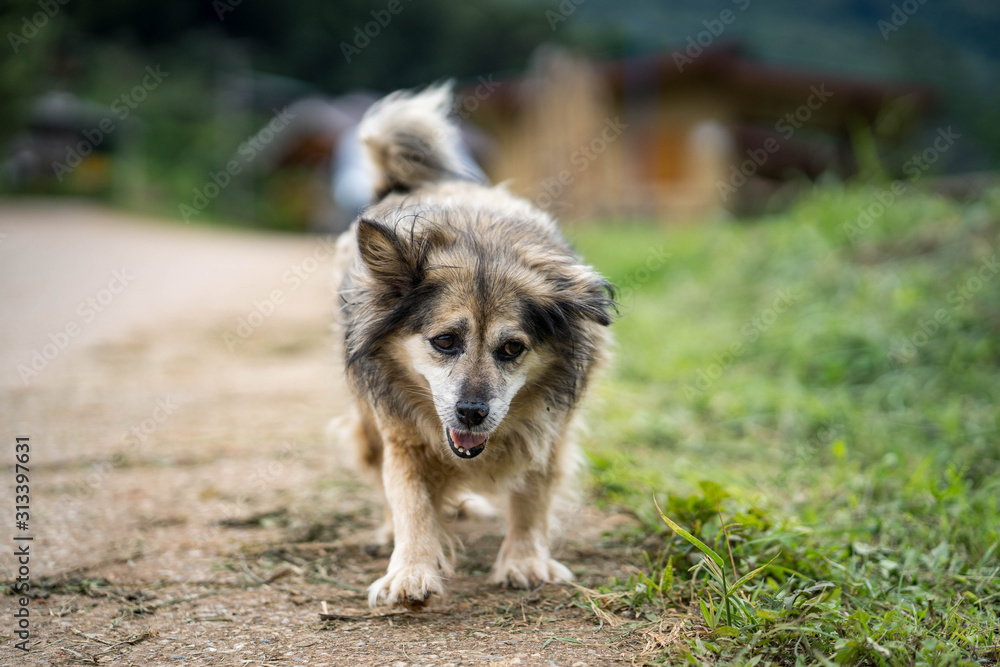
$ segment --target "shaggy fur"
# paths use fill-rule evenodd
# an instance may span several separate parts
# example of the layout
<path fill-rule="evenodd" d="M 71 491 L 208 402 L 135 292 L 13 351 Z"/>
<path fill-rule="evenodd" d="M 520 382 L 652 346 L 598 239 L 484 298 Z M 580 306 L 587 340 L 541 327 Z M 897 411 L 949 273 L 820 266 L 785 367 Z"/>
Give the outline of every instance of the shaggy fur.
<path fill-rule="evenodd" d="M 576 406 L 604 352 L 614 307 L 612 287 L 569 247 L 550 216 L 504 190 L 462 180 L 456 148 L 457 131 L 446 119 L 452 96 L 446 87 L 435 87 L 418 94 L 394 93 L 370 109 L 358 130 L 375 168 L 378 199 L 340 239 L 337 273 L 346 373 L 357 408 L 342 424 L 341 434 L 355 446 L 360 464 L 381 482 L 388 510 L 382 537 L 395 542 L 387 574 L 369 587 L 369 604 L 422 605 L 430 595 L 443 592 L 443 579 L 452 573 L 442 515 L 471 492 L 508 493 L 507 532 L 491 575 L 491 581 L 516 588 L 573 578 L 569 570 L 549 555 L 549 513 L 554 494 L 573 467 L 577 455 L 571 429 Z"/>

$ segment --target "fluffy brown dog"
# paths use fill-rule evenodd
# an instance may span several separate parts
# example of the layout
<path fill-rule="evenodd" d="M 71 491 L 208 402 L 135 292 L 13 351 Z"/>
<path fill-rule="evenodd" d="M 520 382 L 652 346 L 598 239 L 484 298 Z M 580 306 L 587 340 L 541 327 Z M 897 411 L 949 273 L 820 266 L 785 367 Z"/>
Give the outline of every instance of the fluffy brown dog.
<path fill-rule="evenodd" d="M 550 216 L 500 187 L 488 187 L 463 179 L 455 128 L 447 119 L 452 94 L 444 85 L 415 94 L 400 92 L 383 99 L 367 113 L 358 131 L 375 167 L 377 200 L 340 240 L 337 278 L 347 377 L 356 401 L 356 412 L 345 421 L 342 434 L 355 443 L 362 463 L 381 482 L 388 508 L 384 537 L 394 536 L 394 549 L 386 575 L 370 585 L 369 604 L 419 605 L 443 589 L 442 580 L 453 572 L 446 549 L 450 541 L 441 514 L 471 491 L 509 494 L 506 534 L 490 578 L 498 584 L 519 587 L 573 579 L 570 570 L 549 556 L 549 517 L 553 495 L 572 469 L 578 455 L 571 431 L 575 408 L 605 350 L 614 304 L 612 287 L 569 247 Z"/>

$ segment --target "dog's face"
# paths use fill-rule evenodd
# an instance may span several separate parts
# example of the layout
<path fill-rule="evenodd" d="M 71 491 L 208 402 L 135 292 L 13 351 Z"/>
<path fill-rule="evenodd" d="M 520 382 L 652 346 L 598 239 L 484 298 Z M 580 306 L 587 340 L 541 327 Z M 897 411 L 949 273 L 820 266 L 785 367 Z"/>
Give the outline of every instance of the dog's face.
<path fill-rule="evenodd" d="M 442 426 L 442 440 L 458 458 L 471 459 L 483 452 L 526 385 L 546 388 L 549 401 L 571 406 L 597 343 L 594 329 L 610 323 L 610 285 L 568 251 L 552 244 L 547 232 L 526 226 L 529 233 L 518 234 L 516 229 L 493 238 L 449 225 L 428 225 L 420 232 L 409 226 L 404 230 L 364 219 L 358 229 L 359 250 L 373 280 L 371 288 L 383 290 L 375 300 L 383 305 L 382 322 L 372 322 L 372 327 L 400 341 L 383 352 L 421 381 Z"/>
<path fill-rule="evenodd" d="M 407 360 L 429 387 L 435 409 L 445 431 L 445 437 L 452 451 L 461 458 L 473 458 L 483 451 L 489 435 L 501 424 L 519 390 L 547 367 L 549 347 L 533 339 L 520 313 L 521 299 L 513 293 L 506 299 L 484 303 L 477 298 L 475 284 L 468 281 L 459 281 L 444 286 L 437 298 L 429 303 L 431 311 L 419 331 L 406 340 Z"/>

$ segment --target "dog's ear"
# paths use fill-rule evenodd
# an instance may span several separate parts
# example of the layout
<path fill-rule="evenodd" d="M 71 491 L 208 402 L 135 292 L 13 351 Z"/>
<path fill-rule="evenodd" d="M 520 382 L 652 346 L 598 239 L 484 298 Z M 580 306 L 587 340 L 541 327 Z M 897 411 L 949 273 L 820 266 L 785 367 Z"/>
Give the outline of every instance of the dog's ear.
<path fill-rule="evenodd" d="M 360 256 L 374 278 L 392 287 L 401 294 L 405 294 L 420 282 L 423 273 L 422 244 L 414 241 L 412 237 L 405 240 L 392 229 L 383 224 L 367 219 L 362 219 L 358 222 L 357 239 Z"/>
<path fill-rule="evenodd" d="M 609 326 L 618 312 L 618 304 L 616 300 L 617 290 L 610 282 L 588 267 L 581 267 L 573 275 L 560 281 L 562 289 L 560 289 L 557 297 L 565 310 L 593 321 L 603 326 Z"/>
<path fill-rule="evenodd" d="M 537 338 L 552 338 L 565 342 L 572 341 L 579 330 L 574 324 L 582 319 L 592 321 L 603 326 L 610 325 L 617 311 L 616 292 L 614 286 L 590 268 L 578 265 L 568 271 L 560 270 L 555 274 L 550 273 L 547 279 L 552 292 L 532 299 L 527 302 L 525 325 Z"/>

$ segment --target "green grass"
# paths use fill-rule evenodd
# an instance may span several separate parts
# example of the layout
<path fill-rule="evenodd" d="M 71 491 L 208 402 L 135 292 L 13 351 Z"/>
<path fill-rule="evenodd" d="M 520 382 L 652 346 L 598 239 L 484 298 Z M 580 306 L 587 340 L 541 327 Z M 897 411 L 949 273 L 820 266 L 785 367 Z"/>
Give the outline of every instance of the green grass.
<path fill-rule="evenodd" d="M 847 231 L 876 199 L 874 189 L 826 187 L 787 213 L 749 225 L 715 224 L 666 229 L 642 226 L 572 228 L 570 235 L 583 254 L 624 290 L 622 319 L 615 324 L 616 361 L 592 397 L 588 450 L 593 466 L 592 491 L 598 502 L 636 514 L 640 528 L 613 537 L 631 541 L 644 556 L 640 573 L 627 581 L 611 581 L 598 599 L 603 610 L 637 619 L 626 630 L 637 634 L 676 618 L 682 629 L 646 658 L 667 663 L 898 665 L 996 664 L 1000 655 L 1000 277 L 990 263 L 1000 251 L 1000 191 L 974 203 L 958 204 L 914 191 L 898 201 L 852 239 Z M 661 521 L 654 496 L 666 516 L 717 555 L 721 565 Z M 736 579 L 763 566 L 755 577 L 735 587 Z"/>

